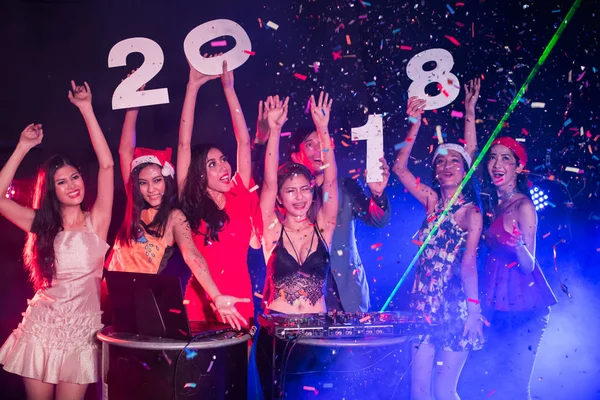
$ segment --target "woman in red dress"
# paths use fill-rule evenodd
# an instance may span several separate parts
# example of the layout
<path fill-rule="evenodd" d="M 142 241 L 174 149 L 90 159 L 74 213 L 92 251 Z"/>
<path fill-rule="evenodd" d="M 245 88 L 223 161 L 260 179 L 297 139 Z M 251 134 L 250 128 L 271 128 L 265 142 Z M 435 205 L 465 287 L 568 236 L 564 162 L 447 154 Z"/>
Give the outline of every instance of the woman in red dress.
<path fill-rule="evenodd" d="M 227 65 L 224 61 L 221 78 L 225 95 L 232 117 L 237 145 L 237 171 L 233 177 L 230 163 L 220 149 L 211 144 L 191 145 L 195 106 L 198 90 L 205 83 L 220 76 L 207 76 L 190 67 L 190 75 L 183 106 L 179 135 L 177 170 L 181 207 L 189 222 L 194 235 L 194 242 L 208 263 L 211 275 L 220 291 L 242 299 L 237 305 L 237 310 L 246 326 L 255 313 L 251 300 L 252 288 L 247 263 L 247 253 L 253 232 L 259 237 L 262 229 L 262 222 L 257 194 L 249 189 L 255 185 L 251 180 L 251 143 L 248 131 L 234 87 L 233 73 L 227 70 Z M 190 280 L 186 292 L 188 302 L 188 315 L 191 320 L 218 321 L 208 296 L 196 280 Z M 229 316 L 220 314 L 224 322 L 229 322 Z"/>

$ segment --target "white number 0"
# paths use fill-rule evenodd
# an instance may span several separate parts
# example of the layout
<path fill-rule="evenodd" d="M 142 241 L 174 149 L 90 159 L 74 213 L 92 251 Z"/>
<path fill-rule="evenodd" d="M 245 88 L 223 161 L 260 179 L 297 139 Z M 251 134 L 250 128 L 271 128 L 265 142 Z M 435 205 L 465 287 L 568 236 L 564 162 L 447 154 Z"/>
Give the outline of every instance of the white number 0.
<path fill-rule="evenodd" d="M 121 82 L 121 83 L 115 90 L 113 94 L 112 105 L 113 110 L 127 108 L 169 103 L 168 89 L 164 88 L 140 91 L 137 91 L 140 87 L 150 81 L 162 69 L 164 62 L 164 56 L 162 50 L 158 44 L 152 40 L 145 38 L 138 37 L 123 40 L 119 42 L 110 50 L 108 58 L 108 68 L 126 66 L 126 59 L 129 54 L 134 53 L 141 53 L 144 57 L 144 62 L 131 76 Z"/>
<path fill-rule="evenodd" d="M 198 26 L 188 33 L 184 42 L 184 50 L 189 63 L 199 71 L 208 75 L 220 75 L 222 71 L 222 61 L 227 59 L 229 72 L 247 62 L 251 52 L 251 43 L 249 37 L 242 27 L 233 21 L 224 19 L 220 19 L 207 22 Z M 108 68 L 126 66 L 126 57 L 132 53 L 141 53 L 144 57 L 144 62 L 136 72 L 122 82 L 114 91 L 112 102 L 112 109 L 119 109 L 146 106 L 169 103 L 168 89 L 164 88 L 141 91 L 137 91 L 140 87 L 150 81 L 162 69 L 164 62 L 163 51 L 157 43 L 149 39 L 138 37 L 123 40 L 113 46 L 108 57 Z M 210 58 L 205 58 L 200 55 L 199 50 L 202 45 L 219 36 L 232 36 L 236 41 L 236 46 L 222 56 Z"/>
<path fill-rule="evenodd" d="M 460 89 L 460 84 L 458 78 L 450 72 L 454 64 L 452 54 L 446 50 L 437 48 L 426 50 L 414 56 L 409 62 L 406 69 L 408 77 L 413 81 L 408 90 L 408 96 L 411 97 L 415 96 L 428 101 L 425 108 L 427 110 L 438 109 L 448 105 L 454 101 L 458 96 Z M 438 83 L 440 93 L 435 96 L 430 96 L 425 93 L 425 87 L 431 83 Z M 432 61 L 436 62 L 436 67 L 430 71 L 426 71 L 422 68 L 425 64 Z"/>

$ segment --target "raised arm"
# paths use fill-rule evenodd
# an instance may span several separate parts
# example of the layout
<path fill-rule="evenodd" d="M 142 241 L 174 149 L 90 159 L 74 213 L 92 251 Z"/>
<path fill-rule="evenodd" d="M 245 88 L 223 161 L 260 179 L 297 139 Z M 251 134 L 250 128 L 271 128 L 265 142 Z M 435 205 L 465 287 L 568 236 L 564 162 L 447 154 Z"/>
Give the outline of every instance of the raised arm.
<path fill-rule="evenodd" d="M 463 335 L 467 335 L 468 339 L 474 342 L 478 338 L 483 343 L 482 323 L 481 308 L 479 302 L 477 263 L 477 249 L 482 231 L 482 227 L 483 221 L 481 213 L 475 205 L 469 205 L 467 211 L 465 219 L 467 227 L 467 237 L 461 265 L 461 279 L 464 291 L 467 298 L 467 306 L 468 316 L 466 321 Z"/>
<path fill-rule="evenodd" d="M 329 99 L 328 93 L 320 92 L 318 103 L 311 94 L 310 103 L 311 115 L 317 131 L 321 146 L 321 158 L 323 162 L 323 174 L 324 180 L 322 185 L 323 201 L 323 205 L 319 211 L 318 216 L 319 223 L 321 227 L 327 235 L 326 238 L 330 247 L 336 223 L 338 210 L 338 193 L 337 168 L 334 151 L 328 127 L 333 99 Z"/>
<path fill-rule="evenodd" d="M 252 177 L 256 184 L 260 186 L 259 193 L 262 189 L 264 176 L 264 166 L 266 146 L 269 136 L 269 128 L 267 116 L 268 112 L 267 103 L 261 100 L 258 105 L 257 130 L 253 145 L 252 146 L 251 159 Z"/>
<path fill-rule="evenodd" d="M 465 116 L 464 139 L 466 143 L 465 150 L 473 160 L 477 149 L 477 146 L 475 108 L 479 96 L 480 88 L 480 78 L 476 78 L 468 82 L 470 83 L 464 85 L 465 93 Z"/>
<path fill-rule="evenodd" d="M 534 206 L 530 199 L 525 198 L 518 203 L 516 213 L 517 221 L 513 221 L 513 236 L 517 238 L 513 243 L 519 264 L 520 271 L 524 273 L 529 273 L 533 272 L 535 265 L 536 243 L 537 221 L 537 214 Z"/>
<path fill-rule="evenodd" d="M 131 108 L 126 111 L 121 136 L 119 148 L 120 163 L 122 178 L 124 184 L 126 188 L 130 177 L 130 167 L 133 160 L 134 151 L 136 146 L 136 124 L 139 108 Z M 137 90 L 142 92 L 145 88 L 145 84 Z M 135 70 L 126 76 L 129 77 Z"/>
<path fill-rule="evenodd" d="M 264 177 L 263 186 L 260 197 L 260 204 L 263 221 L 269 229 L 264 231 L 265 252 L 269 254 L 277 235 L 273 223 L 278 224 L 275 212 L 275 208 L 278 188 L 277 175 L 279 164 L 279 147 L 281 130 L 283 125 L 287 119 L 289 97 L 283 103 L 278 96 L 273 97 L 269 96 L 265 103 L 266 113 L 268 121 L 269 138 L 265 155 L 264 168 Z"/>
<path fill-rule="evenodd" d="M 7 191 L 21 162 L 30 149 L 40 144 L 43 138 L 42 124 L 32 124 L 27 126 L 22 132 L 16 148 L 4 166 L 0 171 L 0 214 L 25 231 L 30 232 L 35 215 L 35 210 L 20 205 L 16 202 L 4 196 Z"/>
<path fill-rule="evenodd" d="M 433 211 L 437 198 L 437 194 L 429 187 L 419 182 L 408 168 L 408 160 L 417 137 L 421 122 L 421 115 L 424 111 L 426 101 L 413 97 L 408 100 L 407 111 L 411 125 L 406 138 L 396 157 L 392 170 L 396 174 L 403 185 L 425 208 L 427 214 Z"/>
<path fill-rule="evenodd" d="M 91 90 L 87 82 L 83 82 L 85 86 L 76 86 L 73 80 L 71 83 L 72 90 L 69 91 L 68 96 L 69 100 L 79 109 L 83 117 L 87 127 L 91 141 L 99 163 L 98 182 L 97 196 L 91 211 L 91 218 L 97 235 L 106 240 L 111 219 L 114 189 L 114 164 L 113 157 L 104 135 L 98 123 L 92 107 L 92 95 Z"/>
<path fill-rule="evenodd" d="M 239 330 L 242 322 L 246 327 L 248 323 L 236 309 L 234 304 L 240 302 L 247 303 L 251 300 L 247 298 L 242 299 L 235 297 L 221 294 L 213 280 L 205 260 L 193 242 L 191 230 L 183 213 L 179 210 L 173 210 L 170 216 L 174 239 L 181 251 L 183 258 L 195 277 L 214 303 L 217 310 L 221 316 L 224 322 L 228 323 L 235 329 Z"/>
<path fill-rule="evenodd" d="M 249 188 L 249 185 L 252 172 L 251 159 L 251 141 L 246 123 L 237 95 L 234 88 L 234 80 L 233 71 L 227 71 L 227 62 L 223 61 L 223 72 L 221 76 L 224 91 L 232 119 L 233 126 L 237 144 L 237 170 L 245 187 Z"/>
<path fill-rule="evenodd" d="M 187 84 L 180 122 L 178 142 L 178 150 L 176 166 L 176 172 L 179 196 L 181 195 L 187 175 L 191 157 L 191 142 L 194 123 L 195 110 L 198 91 L 201 86 L 210 80 L 217 79 L 219 75 L 212 76 L 203 74 L 190 65 L 189 79 Z"/>
<path fill-rule="evenodd" d="M 390 202 L 384 190 L 380 196 L 375 196 L 371 190 L 370 196 L 362 185 L 358 180 L 350 179 L 344 179 L 343 183 L 344 185 L 346 194 L 350 197 L 352 204 L 352 209 L 354 217 L 358 218 L 367 225 L 377 228 L 383 228 L 389 223 L 391 212 Z M 386 173 L 389 177 L 389 167 L 385 164 L 386 168 L 384 170 L 384 180 Z M 380 159 L 385 163 L 385 158 Z"/>

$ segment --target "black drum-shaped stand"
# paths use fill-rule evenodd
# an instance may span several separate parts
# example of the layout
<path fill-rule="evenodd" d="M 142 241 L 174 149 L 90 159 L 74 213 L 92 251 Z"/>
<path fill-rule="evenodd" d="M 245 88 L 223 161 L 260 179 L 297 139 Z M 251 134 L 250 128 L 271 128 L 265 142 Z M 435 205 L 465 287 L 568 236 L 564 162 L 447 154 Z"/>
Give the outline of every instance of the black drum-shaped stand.
<path fill-rule="evenodd" d="M 102 400 L 131 400 L 212 399 L 217 400 L 226 399 L 237 400 L 247 398 L 247 364 L 249 335 L 229 332 L 199 339 L 191 343 L 182 351 L 188 342 L 122 333 L 114 333 L 109 326 L 96 335 L 102 343 Z"/>
<path fill-rule="evenodd" d="M 411 349 L 408 337 L 375 337 L 351 339 L 343 338 L 312 338 L 302 337 L 286 340 L 271 336 L 263 327 L 258 336 L 256 359 L 265 399 L 347 399 L 374 400 L 410 398 L 410 374 Z"/>

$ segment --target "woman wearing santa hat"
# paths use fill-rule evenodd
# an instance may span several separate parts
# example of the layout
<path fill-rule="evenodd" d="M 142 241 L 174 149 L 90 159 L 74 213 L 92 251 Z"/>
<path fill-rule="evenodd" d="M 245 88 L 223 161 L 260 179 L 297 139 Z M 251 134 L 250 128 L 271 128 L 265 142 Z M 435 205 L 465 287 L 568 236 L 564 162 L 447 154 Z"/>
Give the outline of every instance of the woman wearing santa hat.
<path fill-rule="evenodd" d="M 488 345 L 485 354 L 486 370 L 494 379 L 494 388 L 502 399 L 531 399 L 530 382 L 539 346 L 548 321 L 551 306 L 558 303 L 535 258 L 536 250 L 537 216 L 534 204 L 529 195 L 528 179 L 524 172 L 528 159 L 524 146 L 511 137 L 500 137 L 493 142 L 488 157 L 485 179 L 490 190 L 490 202 L 485 202 L 486 216 L 490 216 L 485 236 L 488 249 L 483 279 L 485 305 L 490 314 L 490 327 L 488 335 Z"/>
<path fill-rule="evenodd" d="M 179 247 L 184 259 L 192 272 L 195 280 L 202 286 L 215 305 L 217 311 L 233 328 L 240 329 L 240 323 L 245 321 L 233 305 L 238 302 L 249 302 L 251 299 L 242 299 L 221 294 L 212 278 L 205 260 L 194 244 L 189 225 L 182 211 L 177 208 L 177 188 L 175 178 L 175 172 L 171 159 L 172 149 L 158 150 L 135 147 L 135 125 L 138 109 L 132 109 L 127 112 L 123 128 L 119 151 L 122 175 L 126 188 L 127 198 L 126 215 L 118 234 L 108 264 L 108 270 L 157 274 L 164 269 L 176 243 Z"/>

